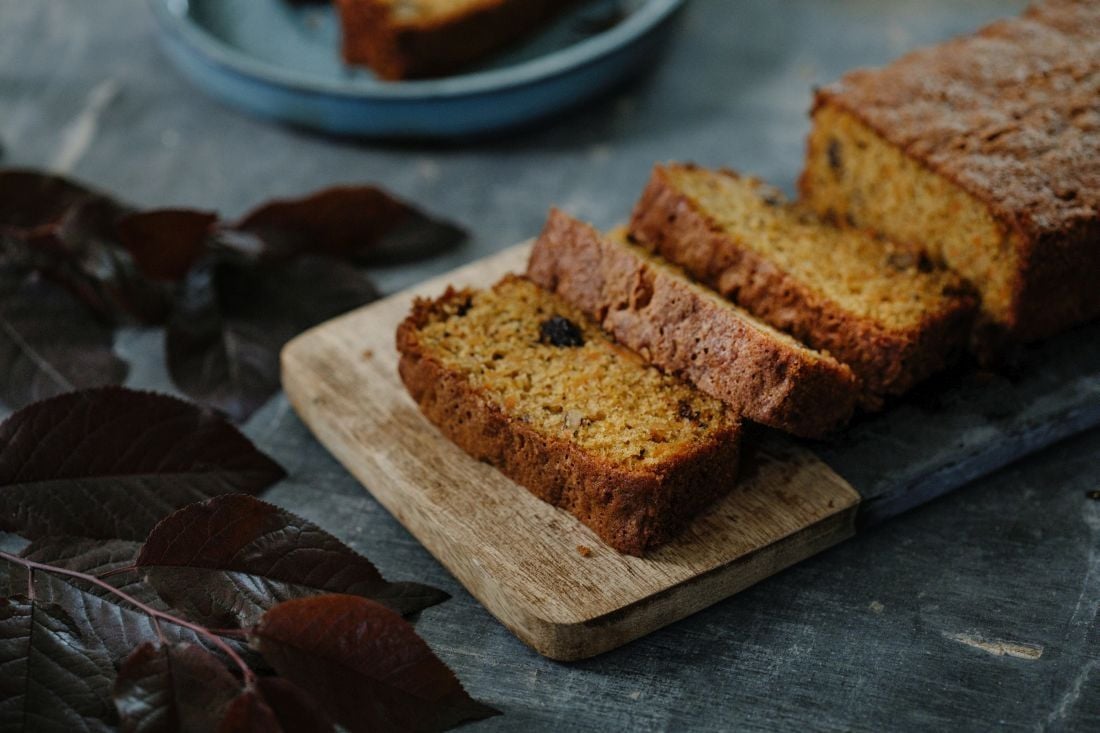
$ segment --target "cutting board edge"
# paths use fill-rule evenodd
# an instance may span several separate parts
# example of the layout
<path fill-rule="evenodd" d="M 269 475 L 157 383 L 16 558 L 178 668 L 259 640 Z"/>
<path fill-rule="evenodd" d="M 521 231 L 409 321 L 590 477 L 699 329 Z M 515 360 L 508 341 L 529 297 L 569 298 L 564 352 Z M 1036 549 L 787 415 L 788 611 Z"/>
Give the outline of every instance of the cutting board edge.
<path fill-rule="evenodd" d="M 612 650 L 695 614 L 854 536 L 858 502 L 777 541 L 620 608 L 583 621 L 565 623 L 539 620 L 538 628 L 520 631 L 509 626 L 510 630 L 526 644 L 542 655 L 560 662 L 580 661 Z M 706 591 L 696 594 L 697 588 Z"/>

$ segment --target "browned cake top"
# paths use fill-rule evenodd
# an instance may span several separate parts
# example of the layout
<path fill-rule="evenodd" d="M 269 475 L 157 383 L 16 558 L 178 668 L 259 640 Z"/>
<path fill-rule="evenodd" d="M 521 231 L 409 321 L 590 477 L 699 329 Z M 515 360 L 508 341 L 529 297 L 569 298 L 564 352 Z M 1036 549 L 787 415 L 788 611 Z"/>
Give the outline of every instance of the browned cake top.
<path fill-rule="evenodd" d="M 991 24 L 975 34 L 913 52 L 883 68 L 855 70 L 819 92 L 818 103 L 831 101 L 857 115 L 879 134 L 990 205 L 996 213 L 1035 235 L 1067 229 L 1100 218 L 1100 3 L 1093 0 L 1054 0 L 1034 6 L 1021 16 Z"/>

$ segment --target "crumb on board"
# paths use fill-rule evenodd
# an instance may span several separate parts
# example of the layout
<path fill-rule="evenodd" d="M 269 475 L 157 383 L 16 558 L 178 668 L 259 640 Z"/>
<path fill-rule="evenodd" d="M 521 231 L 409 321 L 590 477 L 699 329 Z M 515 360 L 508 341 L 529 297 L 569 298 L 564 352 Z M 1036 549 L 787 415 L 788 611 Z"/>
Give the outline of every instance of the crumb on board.
<path fill-rule="evenodd" d="M 1093 500 L 1100 501 L 1100 489 L 1094 489 L 1086 492 L 1086 498 Z"/>
<path fill-rule="evenodd" d="M 369 360 L 374 357 L 374 353 L 372 349 L 366 349 L 360 354 L 364 360 Z"/>
<path fill-rule="evenodd" d="M 577 545 L 576 548 L 577 551 L 581 556 L 586 558 L 591 556 L 592 552 L 591 548 L 585 545 Z"/>

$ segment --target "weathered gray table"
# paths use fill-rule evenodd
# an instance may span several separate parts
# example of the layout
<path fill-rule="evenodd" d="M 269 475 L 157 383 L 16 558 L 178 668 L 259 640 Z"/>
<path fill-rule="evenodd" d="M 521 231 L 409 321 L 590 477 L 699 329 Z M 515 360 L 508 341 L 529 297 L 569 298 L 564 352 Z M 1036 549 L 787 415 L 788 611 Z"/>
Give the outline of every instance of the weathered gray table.
<path fill-rule="evenodd" d="M 976 729 L 1100 729 L 1100 503 L 1085 494 L 1100 487 L 1100 431 L 1079 436 L 877 528 L 672 627 L 602 657 L 570 666 L 549 662 L 526 649 L 481 608 L 309 435 L 280 396 L 254 417 L 246 430 L 292 473 L 268 498 L 317 521 L 372 558 L 388 576 L 434 582 L 455 598 L 425 613 L 417 627 L 474 694 L 506 712 L 481 729 L 573 730 Z M 913 46 L 971 29 L 993 16 L 1017 10 L 1020 3 L 984 0 L 961 4 L 950 0 L 737 2 L 694 0 L 666 62 L 650 77 L 549 127 L 469 146 L 375 146 L 327 139 L 251 120 L 205 99 L 168 67 L 158 51 L 150 17 L 138 0 L 0 0 L 0 134 L 5 164 L 48 166 L 80 176 L 139 204 L 211 207 L 232 215 L 269 196 L 297 194 L 336 182 L 374 181 L 470 227 L 475 236 L 465 248 L 430 261 L 376 272 L 379 282 L 389 291 L 529 237 L 553 203 L 604 226 L 623 219 L 653 160 L 688 159 L 743 168 L 790 186 L 800 165 L 810 85 L 831 80 L 851 66 L 882 62 Z M 166 388 L 158 333 L 128 333 L 118 345 L 133 364 L 132 385 Z"/>

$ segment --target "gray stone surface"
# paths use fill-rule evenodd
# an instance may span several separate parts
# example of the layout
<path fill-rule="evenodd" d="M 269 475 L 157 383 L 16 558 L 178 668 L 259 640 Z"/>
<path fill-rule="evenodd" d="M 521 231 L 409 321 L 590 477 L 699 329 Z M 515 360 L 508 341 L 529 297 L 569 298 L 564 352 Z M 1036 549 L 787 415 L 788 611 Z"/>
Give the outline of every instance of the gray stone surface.
<path fill-rule="evenodd" d="M 812 447 L 862 495 L 859 524 L 861 528 L 889 519 L 1060 440 L 1100 424 L 1100 324 L 1093 323 L 1023 349 L 1010 368 L 999 373 L 985 372 L 965 364 L 932 380 L 880 413 L 861 417 L 830 442 Z"/>
<path fill-rule="evenodd" d="M 502 628 L 314 441 L 280 395 L 245 427 L 291 473 L 268 497 L 326 526 L 370 557 L 392 578 L 413 578 L 445 587 L 455 598 L 423 614 L 417 628 L 476 694 L 506 712 L 476 729 L 578 730 L 980 729 L 1100 730 L 1100 502 L 1085 495 L 1100 488 L 1100 431 L 1078 436 L 885 524 L 676 625 L 594 660 L 566 666 L 537 657 Z M 0 0 L 0 139 L 7 164 L 49 166 L 77 175 L 141 204 L 201 206 L 236 215 L 262 199 L 346 181 L 376 181 L 440 214 L 465 222 L 475 235 L 465 248 L 420 264 L 377 271 L 384 289 L 393 290 L 535 234 L 551 203 L 605 226 L 624 218 L 653 160 L 690 159 L 753 171 L 790 188 L 799 167 L 810 85 L 831 80 L 850 66 L 882 62 L 915 45 L 944 38 L 1019 7 L 1019 2 L 930 0 L 760 1 L 694 0 L 665 62 L 648 78 L 543 128 L 469 146 L 382 146 L 329 139 L 252 120 L 202 97 L 162 61 L 146 9 L 137 0 Z M 917 426 L 884 442 L 874 419 L 857 426 L 863 453 L 840 467 L 869 495 L 881 495 L 909 480 L 914 436 L 945 429 L 941 408 L 917 401 L 907 405 Z M 167 388 L 156 331 L 123 333 L 118 347 L 133 364 L 132 385 Z M 1059 371 L 1048 378 L 1049 394 L 1096 387 Z M 1005 409 L 1042 410 L 1043 406 L 1002 385 Z M 996 394 L 972 411 L 1004 424 Z M 1098 342 L 1092 329 L 1067 336 L 1063 350 Z"/>

